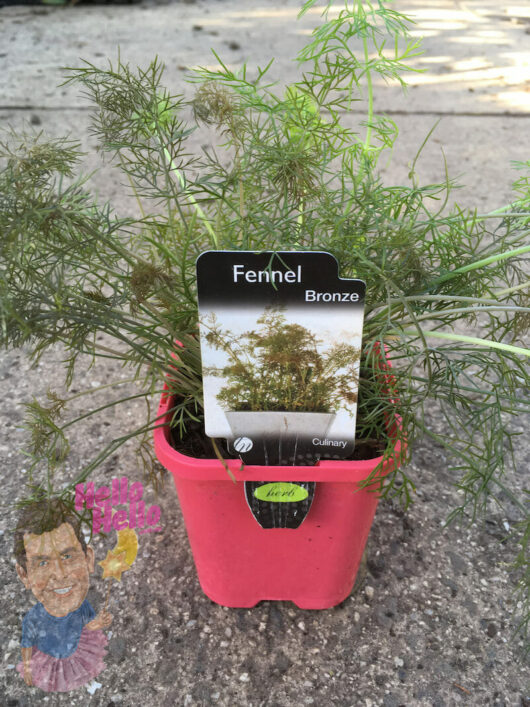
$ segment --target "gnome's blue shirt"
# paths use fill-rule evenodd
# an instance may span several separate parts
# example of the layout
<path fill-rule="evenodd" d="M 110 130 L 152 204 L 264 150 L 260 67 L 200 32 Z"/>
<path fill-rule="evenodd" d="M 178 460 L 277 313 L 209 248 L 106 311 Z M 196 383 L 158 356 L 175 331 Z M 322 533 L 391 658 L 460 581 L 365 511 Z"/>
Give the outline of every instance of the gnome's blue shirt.
<path fill-rule="evenodd" d="M 22 634 L 21 647 L 35 647 L 43 653 L 59 659 L 68 657 L 74 653 L 78 645 L 83 627 L 95 617 L 95 611 L 86 599 L 77 609 L 63 617 L 56 617 L 49 614 L 40 602 L 30 609 L 24 618 L 22 624 Z"/>

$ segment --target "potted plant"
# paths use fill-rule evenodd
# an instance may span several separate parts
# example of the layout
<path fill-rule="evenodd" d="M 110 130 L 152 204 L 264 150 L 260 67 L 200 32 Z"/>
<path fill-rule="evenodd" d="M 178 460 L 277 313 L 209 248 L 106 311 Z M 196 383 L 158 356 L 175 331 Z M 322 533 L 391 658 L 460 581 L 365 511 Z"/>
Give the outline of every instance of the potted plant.
<path fill-rule="evenodd" d="M 116 381 L 117 403 L 157 392 L 165 380 L 161 411 L 101 450 L 61 495 L 65 496 L 123 442 L 140 433 L 142 441 L 154 428 L 162 464 L 177 454 L 180 502 L 195 493 L 190 486 L 212 483 L 235 489 L 227 471 L 237 480 L 330 482 L 331 512 L 352 526 L 354 488 L 373 485 L 409 503 L 416 482 L 401 462 L 406 438 L 409 450 L 419 435 L 427 434 L 454 456 L 455 480 L 465 494 L 461 506 L 452 514 L 476 513 L 504 487 L 505 448 L 511 444 L 508 417 L 527 409 L 528 351 L 521 341 L 528 328 L 527 273 L 530 186 L 526 175 L 516 180 L 514 202 L 488 213 L 447 207 L 452 181 L 421 186 L 414 171 L 418 155 L 412 159 L 409 184 L 387 185 L 378 174 L 378 158 L 393 146 L 398 131 L 391 119 L 374 111 L 374 77 L 406 83 L 403 76 L 419 51 L 419 41 L 409 35 L 410 20 L 384 3 L 357 2 L 325 17 L 297 58 L 303 70 L 297 83 L 279 91 L 269 81 L 270 65 L 251 76 L 246 67 L 236 74 L 218 58 L 218 69 L 197 69 L 189 79 L 198 86 L 192 99 L 170 93 L 161 84 L 163 66 L 158 61 L 136 71 L 120 60 L 104 70 L 88 63 L 68 72 L 68 81 L 78 82 L 94 105 L 93 129 L 103 151 L 112 154 L 115 167 L 126 177 L 138 206 L 138 217 L 117 217 L 109 205 L 100 206 L 74 174 L 80 148 L 68 139 L 42 141 L 26 135 L 13 136 L 2 148 L 4 167 L 0 177 L 2 249 L 0 291 L 2 302 L 2 343 L 11 346 L 27 345 L 37 359 L 50 345 L 65 344 L 67 381 L 71 384 L 80 355 L 120 361 L 131 371 L 130 386 L 141 382 L 141 390 L 119 394 L 128 379 Z M 354 471 L 343 461 L 324 461 L 312 467 L 245 467 L 225 455 L 217 442 L 204 439 L 202 381 L 195 282 L 195 260 L 205 250 L 278 251 L 329 251 L 337 260 L 342 278 L 362 278 L 367 285 L 356 434 L 358 451 L 372 450 L 372 459 L 357 461 Z M 66 431 L 76 420 L 61 421 L 67 402 L 52 396 L 47 404 L 32 403 L 34 468 L 47 461 L 50 487 L 53 467 L 64 459 L 68 449 Z M 224 149 L 195 154 L 186 146 L 198 125 L 220 134 Z M 284 532 L 280 546 L 288 550 L 295 534 L 311 527 L 305 523 L 297 530 L 269 529 L 262 565 L 271 560 L 273 534 Z M 350 124 L 349 111 L 354 101 L 366 105 L 366 118 L 358 128 Z M 353 561 L 339 591 L 326 590 L 328 605 L 351 587 Z M 431 426 L 427 412 L 436 404 L 447 425 L 444 430 Z M 225 512 L 216 502 L 220 527 L 230 525 L 233 509 L 228 498 Z M 376 495 L 365 492 L 367 518 L 375 511 Z M 318 564 L 304 582 L 316 587 L 322 574 Z M 330 554 L 329 572 L 347 561 Z M 194 499 L 196 525 L 201 523 L 202 506 Z M 391 377 L 381 357 L 384 350 L 392 365 Z M 305 13 L 316 3 L 308 0 L 300 12 Z M 520 564 L 528 562 L 522 545 Z"/>

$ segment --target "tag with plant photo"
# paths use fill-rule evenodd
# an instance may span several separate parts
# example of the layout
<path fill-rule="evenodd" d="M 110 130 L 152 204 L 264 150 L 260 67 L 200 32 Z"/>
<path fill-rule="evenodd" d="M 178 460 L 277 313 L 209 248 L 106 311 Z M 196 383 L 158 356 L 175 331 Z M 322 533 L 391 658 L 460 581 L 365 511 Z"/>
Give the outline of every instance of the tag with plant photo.
<path fill-rule="evenodd" d="M 208 251 L 198 258 L 197 265 L 204 389 L 205 429 L 208 436 L 226 439 L 229 452 L 250 464 L 281 465 L 309 465 L 321 458 L 341 459 L 351 455 L 354 446 L 359 364 L 361 349 L 365 284 L 361 280 L 339 278 L 337 262 L 333 256 L 324 252 L 228 252 Z"/>

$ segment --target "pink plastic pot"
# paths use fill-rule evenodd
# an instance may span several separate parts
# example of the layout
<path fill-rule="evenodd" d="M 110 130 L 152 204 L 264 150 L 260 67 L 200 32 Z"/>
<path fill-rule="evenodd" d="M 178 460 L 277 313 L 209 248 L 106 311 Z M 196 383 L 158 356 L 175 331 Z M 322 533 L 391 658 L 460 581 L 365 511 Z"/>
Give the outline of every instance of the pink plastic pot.
<path fill-rule="evenodd" d="M 242 469 L 239 460 L 227 460 L 228 466 L 238 482 L 232 481 L 218 459 L 195 459 L 181 454 L 171 446 L 169 425 L 154 430 L 155 449 L 158 459 L 173 475 L 200 583 L 205 594 L 216 603 L 231 607 L 252 607 L 262 600 L 291 600 L 302 609 L 325 609 L 341 603 L 351 592 L 378 502 L 378 493 L 358 487 L 380 463 L 381 458 L 359 461 L 323 461 L 312 467 L 288 466 L 247 466 Z M 304 522 L 295 530 L 286 528 L 262 529 L 254 519 L 245 499 L 243 481 L 317 481 L 314 501 Z M 163 393 L 159 410 L 160 419 L 167 421 L 172 399 Z M 385 475 L 394 468 L 394 460 L 390 459 L 380 472 Z M 399 457 L 401 446 L 397 441 L 395 457 Z"/>

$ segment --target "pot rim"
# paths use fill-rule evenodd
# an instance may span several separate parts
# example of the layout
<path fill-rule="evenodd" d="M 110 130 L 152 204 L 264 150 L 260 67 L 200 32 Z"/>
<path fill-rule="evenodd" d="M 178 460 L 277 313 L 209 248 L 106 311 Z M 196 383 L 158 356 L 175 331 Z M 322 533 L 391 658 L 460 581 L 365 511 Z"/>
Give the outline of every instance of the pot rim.
<path fill-rule="evenodd" d="M 363 460 L 322 460 L 311 466 L 282 466 L 244 465 L 239 459 L 225 459 L 226 465 L 237 481 L 315 481 L 360 482 L 368 478 L 377 467 L 381 467 L 374 480 L 384 476 L 399 466 L 401 458 L 406 448 L 406 444 L 397 438 L 397 433 L 402 427 L 400 417 L 396 414 L 394 419 L 388 426 L 392 425 L 391 434 L 396 437 L 393 455 L 383 462 L 384 456 Z M 172 397 L 168 392 L 168 388 L 165 383 L 158 411 L 157 426 L 154 430 L 154 443 L 156 455 L 160 463 L 177 477 L 199 481 L 213 480 L 231 482 L 227 469 L 218 458 L 199 459 L 183 454 L 175 449 L 170 442 L 169 416 L 171 409 Z"/>

